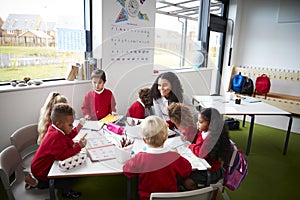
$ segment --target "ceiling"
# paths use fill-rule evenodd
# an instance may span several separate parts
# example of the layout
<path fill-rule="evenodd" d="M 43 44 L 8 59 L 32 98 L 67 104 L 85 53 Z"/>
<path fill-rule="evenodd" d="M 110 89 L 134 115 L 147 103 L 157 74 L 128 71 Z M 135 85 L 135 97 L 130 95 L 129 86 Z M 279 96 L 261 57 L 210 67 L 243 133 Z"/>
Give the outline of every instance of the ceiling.
<path fill-rule="evenodd" d="M 185 18 L 192 20 L 198 20 L 198 16 L 199 10 L 200 0 L 156 0 L 156 7 L 157 13 L 174 16 L 174 17 Z M 211 0 L 210 5 L 210 13 L 213 14 L 217 15 L 221 15 L 222 7 L 222 2 L 221 2 L 217 0 Z"/>

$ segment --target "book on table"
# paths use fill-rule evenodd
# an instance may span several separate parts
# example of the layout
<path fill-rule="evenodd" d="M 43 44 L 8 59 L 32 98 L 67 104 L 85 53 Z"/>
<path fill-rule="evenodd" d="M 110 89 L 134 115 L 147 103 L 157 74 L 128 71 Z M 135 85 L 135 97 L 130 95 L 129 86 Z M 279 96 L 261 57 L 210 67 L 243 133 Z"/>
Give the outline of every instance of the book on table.
<path fill-rule="evenodd" d="M 100 120 L 100 122 L 107 124 L 111 122 L 111 123 L 115 122 L 123 117 L 122 115 L 118 115 L 108 114 L 108 115 Z"/>
<path fill-rule="evenodd" d="M 100 161 L 112 159 L 116 158 L 115 153 L 115 145 L 105 137 L 103 136 L 102 136 L 95 138 L 91 138 L 87 139 L 87 146 L 86 148 L 91 161 Z"/>

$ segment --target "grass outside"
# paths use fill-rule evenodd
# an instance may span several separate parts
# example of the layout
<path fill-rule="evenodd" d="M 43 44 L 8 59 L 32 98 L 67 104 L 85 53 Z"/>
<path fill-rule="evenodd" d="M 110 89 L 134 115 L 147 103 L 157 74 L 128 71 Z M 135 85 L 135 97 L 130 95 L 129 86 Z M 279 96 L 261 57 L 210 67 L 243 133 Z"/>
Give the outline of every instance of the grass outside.
<path fill-rule="evenodd" d="M 9 82 L 9 81 L 14 79 L 19 80 L 23 80 L 23 78 L 27 76 L 31 77 L 31 79 L 39 79 L 52 78 L 56 78 L 65 77 L 66 72 L 68 68 L 59 64 L 55 64 L 57 65 L 50 65 L 52 66 L 47 65 L 31 66 L 16 67 L 6 68 L 0 68 L 0 82 Z"/>
<path fill-rule="evenodd" d="M 56 57 L 60 57 L 62 56 L 67 57 L 71 57 L 78 56 L 78 53 L 66 52 L 58 52 L 56 48 L 54 47 L 30 47 L 12 46 L 0 46 L 0 54 L 6 54 L 28 56 L 37 56 Z"/>
<path fill-rule="evenodd" d="M 78 60 L 83 60 L 83 52 L 58 52 L 55 47 L 31 47 L 9 46 L 0 46 L 0 63 L 10 64 L 10 67 L 6 67 L 0 68 L 0 82 L 8 82 L 14 79 L 19 80 L 23 80 L 24 76 L 28 76 L 32 79 L 38 79 L 59 78 L 64 77 L 68 69 L 69 64 L 63 61 L 70 58 Z M 18 62 L 23 58 L 27 58 L 27 57 L 33 60 L 36 58 L 36 60 L 43 59 L 61 59 L 63 63 L 55 64 L 46 64 L 36 65 L 22 66 L 18 66 Z"/>

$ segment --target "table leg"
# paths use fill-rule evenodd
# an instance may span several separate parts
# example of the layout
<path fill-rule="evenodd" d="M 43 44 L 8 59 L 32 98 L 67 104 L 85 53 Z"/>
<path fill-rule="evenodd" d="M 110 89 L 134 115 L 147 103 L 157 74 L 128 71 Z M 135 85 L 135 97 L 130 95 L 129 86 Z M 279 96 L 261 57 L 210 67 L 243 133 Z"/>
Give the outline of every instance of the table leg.
<path fill-rule="evenodd" d="M 249 115 L 251 118 L 250 126 L 249 130 L 248 141 L 246 149 L 246 154 L 247 156 L 250 152 L 251 145 L 253 132 L 255 117 L 255 115 Z"/>
<path fill-rule="evenodd" d="M 245 127 L 246 115 L 243 115 L 243 122 L 242 126 Z"/>
<path fill-rule="evenodd" d="M 49 188 L 50 196 L 50 200 L 55 200 L 55 192 L 54 183 L 54 179 L 49 179 Z"/>
<path fill-rule="evenodd" d="M 292 124 L 293 120 L 293 116 L 291 114 L 290 116 L 287 132 L 285 142 L 283 154 L 286 155 L 287 150 L 288 146 L 289 140 L 291 129 Z"/>
<path fill-rule="evenodd" d="M 129 178 L 127 178 L 127 200 L 131 200 L 131 179 Z"/>

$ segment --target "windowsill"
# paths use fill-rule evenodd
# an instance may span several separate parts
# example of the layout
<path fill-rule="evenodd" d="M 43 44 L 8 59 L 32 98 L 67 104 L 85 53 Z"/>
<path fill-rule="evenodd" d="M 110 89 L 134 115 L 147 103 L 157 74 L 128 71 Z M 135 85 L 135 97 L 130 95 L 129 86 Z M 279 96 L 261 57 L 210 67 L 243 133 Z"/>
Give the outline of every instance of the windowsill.
<path fill-rule="evenodd" d="M 158 74 L 168 71 L 173 71 L 177 73 L 193 72 L 206 71 L 210 71 L 213 69 L 211 68 L 201 68 L 197 70 L 194 68 L 162 68 L 158 69 L 155 69 L 153 70 L 153 74 L 156 74 L 154 75 Z"/>
<path fill-rule="evenodd" d="M 56 81 L 51 81 L 43 82 L 43 83 L 39 85 L 35 85 L 19 86 L 15 86 L 15 87 L 10 85 L 6 85 L 0 86 L 0 93 L 11 92 L 19 91 L 30 90 L 44 88 L 56 86 L 68 85 L 81 84 L 87 83 L 91 81 L 92 80 L 76 80 L 72 81 L 64 80 L 60 80 Z"/>

